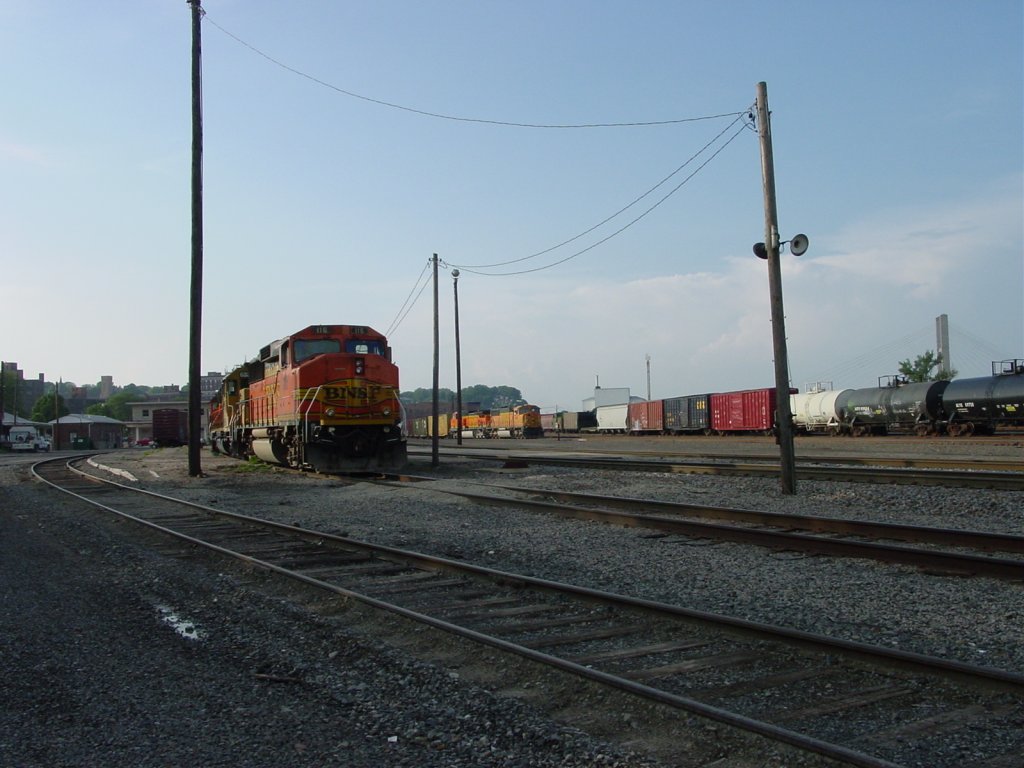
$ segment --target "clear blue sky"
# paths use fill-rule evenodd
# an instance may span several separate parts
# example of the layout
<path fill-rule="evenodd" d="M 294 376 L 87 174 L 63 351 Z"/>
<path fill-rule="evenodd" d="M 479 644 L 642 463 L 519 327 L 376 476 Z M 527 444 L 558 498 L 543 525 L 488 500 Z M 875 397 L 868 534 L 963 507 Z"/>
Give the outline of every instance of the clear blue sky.
<path fill-rule="evenodd" d="M 596 382 L 646 395 L 646 355 L 655 397 L 773 385 L 772 343 L 766 267 L 749 249 L 765 236 L 758 135 L 733 117 L 641 127 L 539 129 L 498 124 L 635 123 L 745 113 L 765 80 L 772 114 L 780 228 L 783 239 L 804 231 L 812 243 L 805 256 L 782 258 L 792 384 L 831 379 L 838 386 L 871 386 L 903 360 L 935 347 L 934 317 L 946 313 L 952 327 L 952 362 L 962 376 L 987 375 L 990 360 L 1024 357 L 1024 27 L 1020 0 L 976 2 L 615 2 L 594 0 L 449 2 L 204 0 L 203 35 L 205 238 L 203 369 L 222 370 L 252 356 L 267 342 L 314 323 L 362 323 L 389 331 L 405 389 L 431 386 L 431 288 L 402 316 L 402 308 L 433 252 L 451 266 L 520 260 L 582 234 L 635 201 L 722 134 L 703 154 L 629 209 L 555 251 L 489 272 L 535 269 L 574 255 L 562 264 L 516 276 L 484 276 L 465 269 L 459 283 L 464 384 L 513 385 L 540 406 L 577 407 Z M 190 255 L 191 17 L 185 0 L 0 0 L 0 265 L 5 305 L 0 357 L 18 362 L 28 376 L 92 383 L 108 373 L 118 385 L 187 383 Z M 441 385 L 455 384 L 451 275 L 441 270 Z M 596 245 L 685 182 L 666 200 L 616 236 Z M 442 119 L 409 110 L 484 121 Z"/>

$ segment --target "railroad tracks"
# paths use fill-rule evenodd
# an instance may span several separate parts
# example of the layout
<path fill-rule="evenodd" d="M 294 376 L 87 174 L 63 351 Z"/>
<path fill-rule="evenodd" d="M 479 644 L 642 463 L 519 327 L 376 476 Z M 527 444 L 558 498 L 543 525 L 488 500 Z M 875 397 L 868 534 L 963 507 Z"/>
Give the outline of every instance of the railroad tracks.
<path fill-rule="evenodd" d="M 98 507 L 181 540 L 332 593 L 655 702 L 664 706 L 825 756 L 847 765 L 880 768 L 909 764 L 942 768 L 1010 764 L 1024 751 L 1024 675 L 812 634 L 487 568 L 240 515 L 92 478 L 55 462 L 43 462 L 36 471 L 41 479 Z M 967 760 L 956 745 L 963 730 L 983 731 L 986 737 L 972 739 L 972 756 Z"/>
<path fill-rule="evenodd" d="M 827 464 L 809 464 L 810 459 L 801 460 L 796 471 L 798 479 L 998 489 L 1003 490 L 1024 490 L 1024 471 L 1004 471 L 977 469 L 937 469 L 937 460 L 930 460 L 930 468 L 912 465 L 916 460 L 887 460 L 892 462 L 899 462 L 899 466 L 842 466 L 842 461 L 871 462 L 867 459 L 818 458 L 813 460 L 831 462 Z M 733 460 L 727 461 L 681 461 L 669 459 L 633 458 L 626 456 L 566 455 L 556 452 L 520 451 L 489 447 L 468 450 L 446 449 L 440 455 L 483 460 L 500 460 L 530 464 L 634 472 L 731 475 L 758 477 L 777 477 L 780 471 L 779 466 L 768 461 Z M 428 455 L 429 451 L 410 448 L 409 455 Z M 1008 463 L 1003 466 L 1020 466 L 1015 463 Z"/>
<path fill-rule="evenodd" d="M 862 558 L 916 567 L 938 574 L 965 576 L 970 574 L 1024 582 L 1024 558 L 993 556 L 992 552 L 1024 554 L 1024 536 L 958 529 L 906 525 L 806 515 L 799 515 L 552 490 L 461 481 L 456 489 L 445 489 L 442 483 L 430 482 L 417 487 L 438 490 L 486 504 L 512 506 L 563 516 L 625 526 L 647 528 L 667 536 L 736 542 L 783 550 L 841 557 Z M 389 482 L 405 482 L 410 479 L 428 481 L 434 478 L 395 475 Z"/>

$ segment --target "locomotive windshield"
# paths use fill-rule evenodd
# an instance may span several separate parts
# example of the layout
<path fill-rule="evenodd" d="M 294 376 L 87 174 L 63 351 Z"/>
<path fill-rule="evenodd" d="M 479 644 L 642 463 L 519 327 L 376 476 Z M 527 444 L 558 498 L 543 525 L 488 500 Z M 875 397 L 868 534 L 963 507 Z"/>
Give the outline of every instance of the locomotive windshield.
<path fill-rule="evenodd" d="M 384 355 L 382 342 L 375 340 L 346 340 L 346 352 L 356 354 L 365 354 Z"/>
<path fill-rule="evenodd" d="M 340 352 L 340 342 L 336 339 L 322 339 L 310 340 L 296 339 L 294 342 L 294 361 L 296 364 L 319 354 Z"/>

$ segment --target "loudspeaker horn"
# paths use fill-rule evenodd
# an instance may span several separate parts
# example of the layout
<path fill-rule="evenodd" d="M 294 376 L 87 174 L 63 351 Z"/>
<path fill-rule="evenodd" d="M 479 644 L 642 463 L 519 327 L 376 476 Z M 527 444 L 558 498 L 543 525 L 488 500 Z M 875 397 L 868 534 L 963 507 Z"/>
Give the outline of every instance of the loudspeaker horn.
<path fill-rule="evenodd" d="M 809 245 L 809 241 L 807 236 L 803 234 L 797 234 L 790 240 L 790 251 L 795 256 L 802 256 L 807 250 Z"/>

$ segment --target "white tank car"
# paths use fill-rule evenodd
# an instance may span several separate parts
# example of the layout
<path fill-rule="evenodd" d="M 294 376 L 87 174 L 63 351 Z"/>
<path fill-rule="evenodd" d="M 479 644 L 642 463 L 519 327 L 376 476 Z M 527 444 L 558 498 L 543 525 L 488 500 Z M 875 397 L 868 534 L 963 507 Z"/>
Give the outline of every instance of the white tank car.
<path fill-rule="evenodd" d="M 836 412 L 836 404 L 838 399 L 850 389 L 837 390 L 833 389 L 811 388 L 808 392 L 790 396 L 792 414 L 794 426 L 799 430 L 807 432 L 824 432 L 837 435 L 840 431 L 840 420 Z"/>

